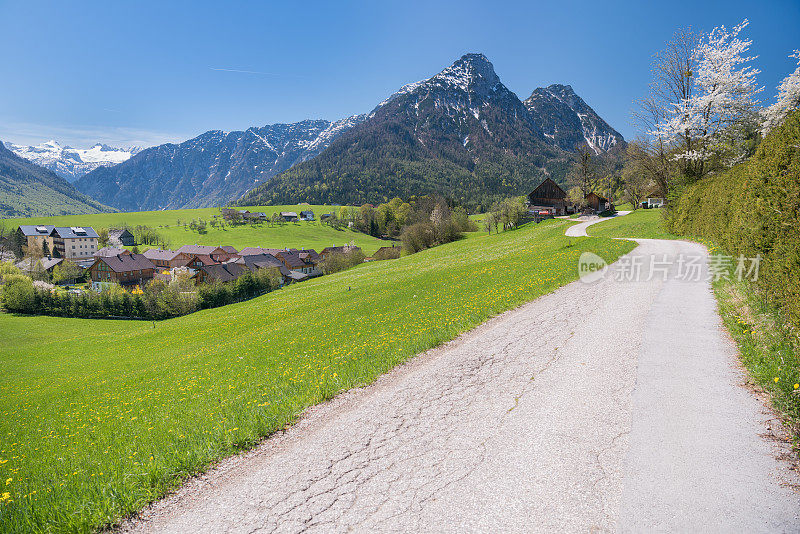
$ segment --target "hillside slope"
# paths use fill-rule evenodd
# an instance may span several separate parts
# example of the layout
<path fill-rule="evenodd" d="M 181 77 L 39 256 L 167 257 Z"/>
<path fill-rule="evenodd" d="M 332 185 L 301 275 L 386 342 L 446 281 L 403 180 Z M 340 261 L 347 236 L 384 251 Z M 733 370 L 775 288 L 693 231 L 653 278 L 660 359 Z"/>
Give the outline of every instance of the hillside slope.
<path fill-rule="evenodd" d="M 14 154 L 0 142 L 0 218 L 58 215 L 98 213 L 96 212 L 113 211 L 108 207 L 81 193 L 65 180 L 52 172 Z"/>

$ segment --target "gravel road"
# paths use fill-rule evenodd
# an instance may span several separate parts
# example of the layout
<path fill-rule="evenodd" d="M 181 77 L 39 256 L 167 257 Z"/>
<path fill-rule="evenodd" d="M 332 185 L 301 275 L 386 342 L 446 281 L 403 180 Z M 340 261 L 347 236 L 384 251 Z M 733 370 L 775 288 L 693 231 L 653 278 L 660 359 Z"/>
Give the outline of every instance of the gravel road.
<path fill-rule="evenodd" d="M 692 532 L 763 532 L 800 531 L 798 480 L 785 459 L 789 450 L 769 409 L 745 387 L 734 344 L 723 331 L 708 282 L 662 281 L 617 282 L 610 276 L 589 286 L 579 281 L 493 319 L 473 331 L 394 370 L 366 389 L 351 391 L 313 409 L 298 424 L 245 455 L 233 458 L 149 509 L 121 530 L 136 532 L 339 532 L 352 531 L 497 532 L 677 531 Z M 630 257 L 663 259 L 662 255 L 705 254 L 700 246 L 684 242 L 643 240 Z"/>

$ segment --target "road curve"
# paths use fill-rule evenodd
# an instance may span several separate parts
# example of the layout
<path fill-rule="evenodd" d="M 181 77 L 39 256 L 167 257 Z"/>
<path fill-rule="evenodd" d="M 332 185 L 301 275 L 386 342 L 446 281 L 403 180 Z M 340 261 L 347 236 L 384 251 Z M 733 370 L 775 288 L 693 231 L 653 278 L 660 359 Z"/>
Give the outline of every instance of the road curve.
<path fill-rule="evenodd" d="M 270 439 L 253 452 L 232 459 L 142 513 L 142 518 L 121 528 L 131 532 L 293 532 L 398 531 L 457 532 L 715 531 L 762 532 L 800 531 L 800 495 L 790 486 L 798 481 L 780 456 L 788 453 L 771 412 L 745 387 L 734 344 L 723 331 L 708 282 L 655 278 L 627 283 L 610 276 L 589 285 L 578 281 L 491 320 L 454 341 L 419 356 L 363 389 L 349 392 L 311 410 L 296 426 Z M 679 254 L 706 254 L 699 245 L 684 242 L 644 240 L 624 261 L 672 258 Z"/>
<path fill-rule="evenodd" d="M 612 219 L 613 217 L 596 217 L 571 226 L 564 232 L 567 237 L 584 237 L 588 236 L 586 229 L 590 226 Z M 619 211 L 614 217 L 623 216 L 632 213 L 629 211 Z"/>

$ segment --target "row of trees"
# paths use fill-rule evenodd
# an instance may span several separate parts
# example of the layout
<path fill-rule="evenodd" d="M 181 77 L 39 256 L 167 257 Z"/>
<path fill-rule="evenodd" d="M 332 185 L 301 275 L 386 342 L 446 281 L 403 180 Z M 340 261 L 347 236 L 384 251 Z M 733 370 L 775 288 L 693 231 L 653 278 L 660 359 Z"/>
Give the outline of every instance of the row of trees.
<path fill-rule="evenodd" d="M 235 281 L 224 283 L 211 283 L 195 286 L 189 279 L 177 278 L 168 283 L 159 279 L 152 280 L 143 287 L 129 292 L 115 285 L 100 292 L 87 292 L 73 293 L 57 290 L 47 284 L 24 275 L 11 263 L 0 263 L 0 298 L 5 309 L 11 312 L 71 317 L 98 318 L 164 319 L 188 314 L 201 309 L 217 307 L 253 298 L 278 288 L 280 284 L 279 278 L 273 273 L 263 270 L 245 273 Z"/>

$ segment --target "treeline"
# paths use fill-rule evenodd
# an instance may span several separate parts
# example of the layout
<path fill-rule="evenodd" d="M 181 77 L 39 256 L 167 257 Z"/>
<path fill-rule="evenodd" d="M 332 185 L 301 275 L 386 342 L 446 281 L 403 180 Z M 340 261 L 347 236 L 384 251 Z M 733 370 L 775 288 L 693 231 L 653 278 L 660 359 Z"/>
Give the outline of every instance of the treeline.
<path fill-rule="evenodd" d="M 731 255 L 751 258 L 760 255 L 762 259 L 757 284 L 768 298 L 783 312 L 796 331 L 800 331 L 800 235 L 800 110 L 793 112 L 783 124 L 772 131 L 757 148 L 753 157 L 726 172 L 710 175 L 677 191 L 668 212 L 667 226 L 672 232 L 682 235 L 707 237 L 720 245 Z"/>
<path fill-rule="evenodd" d="M 115 285 L 100 292 L 87 292 L 73 293 L 56 289 L 42 282 L 23 275 L 11 264 L 0 264 L 0 301 L 5 309 L 10 312 L 80 318 L 120 318 L 158 320 L 189 314 L 200 309 L 212 308 L 246 300 L 262 295 L 278 288 L 281 284 L 275 275 L 265 270 L 245 273 L 235 281 L 224 283 L 209 283 L 196 286 L 187 279 L 179 279 L 169 283 L 158 279 L 152 280 L 142 288 L 129 292 Z"/>

